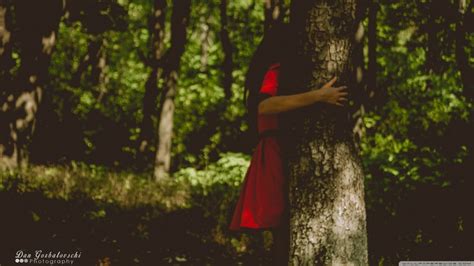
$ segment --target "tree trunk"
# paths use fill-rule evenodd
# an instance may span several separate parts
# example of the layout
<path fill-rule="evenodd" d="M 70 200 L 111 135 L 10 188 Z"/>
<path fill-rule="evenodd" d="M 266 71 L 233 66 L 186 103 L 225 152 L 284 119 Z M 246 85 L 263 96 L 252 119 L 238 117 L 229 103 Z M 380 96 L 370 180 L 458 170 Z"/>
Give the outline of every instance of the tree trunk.
<path fill-rule="evenodd" d="M 106 45 L 106 40 L 101 35 L 95 35 L 89 44 L 86 54 L 83 57 L 78 67 L 74 73 L 71 80 L 71 86 L 80 86 L 82 77 L 85 75 L 85 78 L 89 80 L 91 85 L 97 88 L 97 102 L 100 102 L 105 94 L 106 90 L 107 80 L 105 73 L 106 73 L 107 61 L 105 43 Z M 87 71 L 90 66 L 91 70 L 89 75 L 87 75 Z"/>
<path fill-rule="evenodd" d="M 158 63 L 162 58 L 164 49 L 165 23 L 167 3 L 166 0 L 156 0 L 154 4 L 154 11 L 152 16 L 150 19 L 149 29 L 151 36 L 151 40 L 152 46 L 151 53 L 146 62 L 151 68 L 151 70 L 145 85 L 145 94 L 143 100 L 143 116 L 140 128 L 140 134 L 138 139 L 137 160 L 139 167 L 143 167 L 146 163 L 147 155 L 152 146 L 154 126 L 153 120 L 156 109 L 156 106 L 158 94 L 158 81 L 161 75 L 161 69 Z"/>
<path fill-rule="evenodd" d="M 468 43 L 466 39 L 466 21 L 467 15 L 465 15 L 466 11 L 471 12 L 473 5 L 474 0 L 470 2 L 469 7 L 466 8 L 466 0 L 458 0 L 458 9 L 459 15 L 456 25 L 456 31 L 455 52 L 457 65 L 461 75 L 461 79 L 463 86 L 463 93 L 466 98 L 470 101 L 474 101 L 474 68 L 470 65 L 469 60 L 469 56 L 465 49 L 468 48 Z"/>
<path fill-rule="evenodd" d="M 364 177 L 360 159 L 355 145 L 351 127 L 349 109 L 327 104 L 320 103 L 282 115 L 282 127 L 283 132 L 282 145 L 288 166 L 287 173 L 289 185 L 290 237 L 289 261 L 291 265 L 368 265 L 366 219 L 364 195 Z M 300 88 L 307 90 L 320 87 L 335 75 L 339 77 L 335 86 L 348 85 L 351 92 L 358 93 L 349 82 L 352 73 L 353 38 L 357 28 L 356 17 L 356 0 L 336 1 L 308 0 L 292 1 L 290 22 L 298 42 L 296 46 L 297 54 L 292 65 L 282 69 L 282 94 L 291 94 L 300 92 Z"/>
<path fill-rule="evenodd" d="M 429 73 L 439 74 L 441 70 L 440 65 L 441 67 L 440 56 L 441 58 L 439 43 L 437 36 L 440 29 L 440 25 L 436 20 L 438 16 L 435 8 L 439 8 L 439 1 L 435 0 L 431 0 L 428 4 L 428 10 L 429 10 L 427 23 L 426 26 L 427 39 L 426 68 Z M 429 86 L 432 86 L 429 81 Z"/>
<path fill-rule="evenodd" d="M 12 78 L 9 71 L 14 65 L 11 55 L 12 52 L 11 31 L 8 27 L 7 22 L 7 17 L 11 11 L 11 2 L 4 0 L 0 0 L 0 169 L 7 167 L 15 167 L 17 163 L 16 160 L 16 156 L 13 143 L 14 134 L 12 120 L 12 111 L 14 103 L 12 88 Z"/>
<path fill-rule="evenodd" d="M 64 12 L 64 1 L 56 0 L 45 3 L 37 1 L 13 1 L 13 8 L 15 15 L 15 24 L 17 31 L 14 36 L 18 45 L 21 64 L 19 68 L 18 75 L 6 89 L 9 93 L 7 97 L 7 102 L 2 102 L 2 118 L 1 123 L 2 135 L 0 146 L 0 166 L 9 168 L 22 167 L 28 165 L 29 147 L 35 127 L 37 113 L 41 102 L 44 85 L 48 76 L 48 69 L 53 49 L 55 44 L 60 20 Z"/>
<path fill-rule="evenodd" d="M 102 39 L 98 37 L 94 37 L 89 44 L 88 47 L 86 54 L 83 57 L 78 67 L 74 73 L 71 81 L 71 85 L 76 86 L 76 87 L 80 85 L 81 80 L 88 67 L 96 65 L 99 60 L 100 52 L 102 44 Z"/>
<path fill-rule="evenodd" d="M 232 75 L 233 67 L 233 49 L 231 41 L 229 35 L 228 26 L 227 5 L 227 0 L 221 0 L 220 5 L 220 16 L 221 26 L 220 35 L 223 49 L 224 53 L 224 59 L 222 67 L 224 73 L 223 74 L 222 84 L 224 89 L 226 99 L 230 100 L 232 96 L 232 87 L 233 79 Z"/>
<path fill-rule="evenodd" d="M 377 41 L 377 17 L 378 5 L 377 0 L 369 0 L 368 9 L 369 7 L 368 22 L 368 59 L 367 82 L 367 92 L 369 99 L 373 99 L 376 94 L 377 90 L 377 79 L 376 81 L 377 65 L 376 59 L 377 57 L 376 53 Z"/>
<path fill-rule="evenodd" d="M 12 60 L 11 53 L 12 44 L 11 39 L 11 33 L 7 25 L 7 17 L 9 12 L 11 12 L 10 9 L 11 4 L 6 0 L 0 0 L 0 73 L 1 81 L 4 81 L 5 76 L 9 75 L 9 71 L 14 64 L 14 61 Z"/>
<path fill-rule="evenodd" d="M 164 81 L 164 86 L 162 92 L 160 104 L 160 118 L 158 132 L 158 138 L 159 142 L 155 159 L 155 165 L 154 176 L 157 181 L 167 177 L 170 169 L 172 136 L 173 132 L 173 121 L 175 106 L 174 98 L 177 92 L 177 88 L 178 74 L 180 65 L 181 57 L 184 52 L 187 39 L 187 34 L 186 29 L 189 22 L 191 0 L 182 0 L 173 2 L 173 12 L 171 20 L 171 47 L 166 56 L 166 64 L 163 71 Z"/>
<path fill-rule="evenodd" d="M 270 28 L 275 24 L 281 23 L 283 22 L 284 14 L 284 1 L 282 0 L 265 0 L 264 3 L 264 7 L 265 11 L 264 16 L 265 16 L 264 25 L 264 32 L 267 32 L 269 28 Z"/>
<path fill-rule="evenodd" d="M 103 99 L 107 91 L 107 87 L 109 78 L 106 76 L 107 71 L 107 57 L 106 48 L 107 42 L 105 39 L 101 38 L 102 39 L 101 43 L 101 47 L 99 51 L 97 59 L 92 66 L 91 75 L 92 84 L 98 89 L 97 103 L 100 103 Z"/>
<path fill-rule="evenodd" d="M 354 104 L 352 112 L 351 110 L 353 121 L 352 126 L 353 132 L 357 139 L 356 144 L 365 134 L 365 127 L 363 121 L 368 103 L 368 98 L 366 82 L 366 74 L 364 58 L 364 44 L 365 34 L 363 20 L 366 17 L 368 4 L 368 0 L 360 0 L 360 4 L 357 8 L 356 15 L 356 22 L 357 28 L 354 35 L 354 43 L 353 45 L 354 55 L 352 59 L 353 63 L 352 83 L 356 92 L 353 96 Z"/>
<path fill-rule="evenodd" d="M 201 17 L 199 21 L 200 29 L 200 37 L 201 49 L 200 70 L 201 72 L 205 72 L 208 70 L 209 56 L 209 51 L 211 44 L 211 32 L 210 23 L 211 17 L 206 17 L 208 18 Z"/>

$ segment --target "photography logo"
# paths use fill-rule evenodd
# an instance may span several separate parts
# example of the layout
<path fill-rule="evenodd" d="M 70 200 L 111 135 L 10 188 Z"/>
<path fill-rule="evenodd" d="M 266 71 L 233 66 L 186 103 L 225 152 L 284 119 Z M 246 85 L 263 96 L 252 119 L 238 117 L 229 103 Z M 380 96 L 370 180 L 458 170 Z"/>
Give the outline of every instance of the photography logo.
<path fill-rule="evenodd" d="M 81 251 L 71 252 L 53 251 L 49 250 L 47 251 L 39 249 L 32 251 L 21 250 L 17 250 L 15 254 L 14 261 L 16 265 L 21 264 L 37 264 L 42 265 L 40 264 L 52 265 L 50 264 L 59 265 L 72 265 L 76 262 L 81 258 Z"/>

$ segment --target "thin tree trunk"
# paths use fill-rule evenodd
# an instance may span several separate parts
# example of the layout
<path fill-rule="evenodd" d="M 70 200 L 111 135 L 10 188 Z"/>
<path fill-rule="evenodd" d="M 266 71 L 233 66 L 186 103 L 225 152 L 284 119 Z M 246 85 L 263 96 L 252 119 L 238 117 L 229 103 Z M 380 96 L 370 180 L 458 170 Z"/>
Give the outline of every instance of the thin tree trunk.
<path fill-rule="evenodd" d="M 349 109 L 321 103 L 286 114 L 282 117 L 283 147 L 288 165 L 290 226 L 290 243 L 289 256 L 291 265 L 368 265 L 366 219 L 364 195 L 364 176 L 359 155 L 354 143 L 350 120 Z M 349 82 L 352 73 L 353 37 L 357 28 L 356 17 L 356 0 L 338 1 L 306 0 L 292 1 L 290 22 L 294 32 L 298 34 L 297 55 L 294 60 L 298 64 L 282 69 L 282 85 L 283 95 L 298 92 L 300 88 L 310 89 L 319 88 L 336 74 L 339 78 L 334 86 L 348 85 L 351 93 L 358 93 Z"/>
<path fill-rule="evenodd" d="M 166 56 L 166 65 L 163 71 L 164 81 L 164 86 L 161 97 L 160 114 L 160 119 L 158 131 L 158 138 L 159 142 L 155 159 L 155 163 L 154 178 L 158 181 L 168 177 L 170 168 L 171 154 L 171 149 L 173 130 L 173 121 L 175 106 L 174 99 L 177 93 L 177 84 L 181 58 L 184 52 L 187 39 L 187 33 L 186 29 L 189 22 L 191 0 L 181 0 L 173 3 L 173 12 L 171 20 L 171 47 Z"/>
<path fill-rule="evenodd" d="M 210 17 L 207 18 L 201 17 L 200 22 L 199 21 L 201 34 L 200 33 L 201 50 L 200 71 L 202 72 L 206 72 L 208 68 L 209 55 L 211 32 L 210 25 Z"/>
<path fill-rule="evenodd" d="M 458 20 L 456 24 L 456 31 L 455 52 L 457 65 L 461 75 L 461 79 L 463 86 L 463 93 L 468 100 L 474 101 L 474 68 L 470 65 L 469 60 L 469 56 L 466 50 L 468 43 L 466 39 L 466 19 L 467 15 L 465 15 L 466 10 L 471 12 L 474 1 L 471 0 L 468 8 L 466 8 L 466 0 L 458 0 L 458 8 L 459 14 Z"/>
<path fill-rule="evenodd" d="M 145 94 L 143 100 L 143 116 L 140 128 L 140 134 L 138 139 L 137 160 L 139 166 L 145 165 L 148 152 L 152 146 L 154 126 L 153 119 L 156 112 L 156 106 L 158 94 L 158 89 L 157 84 L 162 72 L 159 66 L 159 62 L 162 58 L 164 51 L 165 23 L 167 4 L 166 0 L 156 0 L 154 3 L 154 11 L 150 20 L 149 29 L 151 36 L 152 47 L 150 56 L 145 60 L 151 69 L 151 70 L 145 85 Z"/>
<path fill-rule="evenodd" d="M 458 18 L 456 25 L 455 55 L 458 69 L 460 73 L 463 89 L 462 91 L 468 103 L 474 104 L 474 69 L 469 63 L 470 53 L 465 50 L 469 49 L 473 49 L 466 38 L 467 30 L 470 25 L 468 21 L 468 16 L 473 16 L 472 9 L 474 4 L 473 0 L 467 5 L 466 0 L 457 0 L 458 14 Z M 458 166 L 453 176 L 456 176 L 459 181 L 455 188 L 456 194 L 459 200 L 457 205 L 462 206 L 472 195 L 472 191 L 474 187 L 474 179 L 471 177 L 474 170 L 474 143 L 473 139 L 474 133 L 474 109 L 471 108 L 468 120 L 457 123 L 452 126 L 452 135 L 463 143 L 467 149 L 467 155 L 463 160 L 462 164 Z M 472 247 L 474 243 L 472 228 L 470 231 L 466 230 L 462 242 L 464 247 Z M 463 223 L 472 225 L 474 222 L 472 218 L 472 212 L 465 208 L 461 208 L 462 217 Z"/>
<path fill-rule="evenodd" d="M 355 103 L 352 112 L 353 124 L 352 126 L 353 132 L 357 139 L 356 144 L 365 134 L 365 129 L 363 120 L 368 102 L 368 96 L 366 86 L 366 74 L 364 58 L 364 43 L 365 35 L 363 23 L 363 19 L 366 17 L 368 4 L 368 0 L 360 0 L 360 3 L 357 9 L 356 16 L 356 20 L 357 28 L 354 35 L 354 48 L 353 64 L 352 83 L 356 92 L 353 96 L 354 102 Z"/>
<path fill-rule="evenodd" d="M 369 99 L 374 99 L 377 92 L 377 81 L 376 77 L 377 69 L 377 64 L 376 60 L 377 56 L 376 50 L 377 44 L 377 22 L 378 0 L 369 0 L 368 9 L 369 7 L 368 22 L 368 59 L 367 82 L 367 92 Z"/>
<path fill-rule="evenodd" d="M 102 47 L 102 39 L 98 37 L 94 37 L 89 44 L 88 47 L 86 54 L 83 57 L 80 64 L 74 73 L 72 78 L 71 83 L 74 86 L 79 86 L 82 78 L 84 74 L 89 66 L 93 66 L 97 64 L 99 60 L 101 47 Z"/>
<path fill-rule="evenodd" d="M 107 55 L 106 50 L 107 41 L 104 39 L 102 39 L 101 47 L 98 55 L 98 59 L 93 66 L 91 72 L 91 78 L 94 86 L 96 86 L 98 91 L 97 102 L 98 104 L 102 101 L 104 97 L 107 92 L 107 87 L 109 78 L 106 76 L 108 66 L 107 63 Z"/>
<path fill-rule="evenodd" d="M 11 168 L 27 166 L 29 159 L 29 147 L 35 127 L 37 113 L 41 102 L 44 85 L 48 76 L 48 69 L 52 53 L 56 40 L 60 20 L 64 12 L 64 1 L 56 0 L 45 3 L 34 1 L 13 1 L 17 31 L 15 39 L 18 43 L 21 64 L 19 68 L 18 75 L 8 89 L 12 92 L 7 103 L 3 103 L 2 116 L 8 118 L 0 121 L 2 129 L 8 129 L 1 140 L 0 149 L 0 165 Z"/>
<path fill-rule="evenodd" d="M 86 53 L 83 57 L 80 64 L 74 73 L 71 80 L 71 86 L 79 86 L 84 75 L 90 81 L 92 86 L 97 87 L 97 102 L 101 101 L 106 92 L 107 82 L 107 78 L 105 74 L 107 66 L 107 58 L 105 45 L 106 41 L 101 35 L 94 36 L 89 45 Z M 89 76 L 87 76 L 87 70 L 90 66 L 91 68 Z"/>
<path fill-rule="evenodd" d="M 264 32 L 267 32 L 269 28 L 270 28 L 275 24 L 281 23 L 283 22 L 284 14 L 284 1 L 282 0 L 265 0 L 264 3 L 264 14 L 265 18 L 264 23 Z"/>
<path fill-rule="evenodd" d="M 427 48 L 426 69 L 429 71 L 427 72 L 436 74 L 440 73 L 440 49 L 438 44 L 439 40 L 438 41 L 437 35 L 439 31 L 440 26 L 436 19 L 436 14 L 435 9 L 439 8 L 439 4 L 437 0 L 432 0 L 428 3 L 429 9 L 428 19 L 426 27 L 427 39 Z M 430 81 L 428 86 L 431 86 Z"/>
<path fill-rule="evenodd" d="M 220 35 L 223 49 L 224 53 L 224 59 L 222 67 L 223 69 L 223 78 L 222 83 L 224 90 L 226 99 L 230 100 L 232 96 L 232 87 L 233 79 L 232 75 L 233 67 L 233 49 L 231 41 L 229 36 L 228 25 L 227 5 L 227 0 L 221 0 L 220 5 L 220 16 L 221 26 Z"/>

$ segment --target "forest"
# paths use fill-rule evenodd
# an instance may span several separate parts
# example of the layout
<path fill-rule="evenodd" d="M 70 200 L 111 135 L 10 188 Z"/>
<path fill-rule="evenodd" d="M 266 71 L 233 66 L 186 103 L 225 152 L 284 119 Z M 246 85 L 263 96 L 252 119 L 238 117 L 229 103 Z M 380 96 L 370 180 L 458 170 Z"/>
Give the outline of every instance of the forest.
<path fill-rule="evenodd" d="M 398 265 L 398 261 L 419 260 L 474 261 L 474 219 L 471 194 L 474 187 L 474 5 L 472 0 L 292 0 L 174 0 L 0 0 L 0 212 L 0 265 L 13 265 L 19 251 L 82 252 L 76 265 L 276 265 L 272 261 L 273 238 L 269 231 L 250 233 L 232 232 L 228 228 L 255 145 L 244 99 L 246 76 L 253 55 L 263 37 L 275 25 L 288 23 L 298 29 L 298 54 L 308 57 L 305 72 L 293 73 L 293 84 L 322 84 L 331 71 L 317 67 L 325 50 L 338 64 L 334 73 L 343 74 L 340 83 L 349 87 L 350 97 L 343 115 L 320 106 L 286 120 L 291 141 L 291 180 L 309 180 L 300 196 L 290 191 L 290 197 L 303 201 L 316 195 L 318 172 L 325 167 L 317 158 L 337 166 L 337 159 L 325 157 L 324 150 L 335 146 L 322 140 L 334 130 L 343 129 L 344 140 L 354 139 L 353 159 L 360 164 L 358 190 L 330 189 L 328 194 L 347 193 L 362 197 L 363 214 L 360 240 L 368 258 L 359 265 Z M 304 247 L 294 244 L 300 233 L 294 227 L 290 249 L 292 265 L 312 265 L 295 258 Z M 329 254 L 336 244 L 329 243 L 316 257 L 320 265 L 337 265 Z M 345 50 L 320 48 L 333 38 L 345 38 Z M 323 207 L 314 216 L 330 214 L 336 210 Z M 305 150 L 306 143 L 320 147 L 323 152 Z M 304 167 L 305 158 L 313 162 L 310 175 Z M 333 120 L 348 116 L 342 123 Z M 291 224 L 298 223 L 298 218 L 291 218 Z M 317 118 L 329 121 L 320 124 Z"/>

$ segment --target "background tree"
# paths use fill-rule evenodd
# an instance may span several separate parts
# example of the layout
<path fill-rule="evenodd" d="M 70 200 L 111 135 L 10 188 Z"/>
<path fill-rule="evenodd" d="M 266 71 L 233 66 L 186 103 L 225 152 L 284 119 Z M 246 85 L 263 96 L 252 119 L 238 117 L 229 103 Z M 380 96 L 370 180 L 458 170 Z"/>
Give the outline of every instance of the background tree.
<path fill-rule="evenodd" d="M 177 85 L 178 79 L 178 74 L 181 60 L 187 40 L 187 33 L 186 29 L 188 25 L 191 5 L 191 0 L 174 2 L 171 21 L 171 46 L 166 55 L 164 63 L 165 67 L 163 75 L 164 79 L 160 103 L 160 117 L 158 131 L 158 145 L 155 162 L 154 175 L 157 180 L 162 179 L 169 174 L 171 158 L 171 149 L 174 119 L 173 121 L 175 105 L 174 99 L 178 89 Z"/>
<path fill-rule="evenodd" d="M 458 0 L 457 5 L 458 11 L 456 23 L 456 36 L 455 47 L 456 61 L 460 72 L 461 78 L 463 85 L 465 96 L 472 101 L 474 98 L 474 67 L 471 66 L 469 61 L 470 55 L 466 50 L 468 49 L 468 43 L 466 39 L 466 35 L 470 33 L 474 32 L 472 24 L 471 27 L 468 26 L 470 21 L 472 22 L 474 16 L 472 11 L 474 6 L 473 1 L 469 1 L 469 7 L 466 0 Z"/>
<path fill-rule="evenodd" d="M 229 33 L 229 27 L 227 11 L 227 0 L 221 0 L 220 5 L 220 20 L 221 24 L 220 37 L 222 44 L 224 55 L 224 60 L 222 64 L 223 74 L 222 82 L 226 99 L 230 99 L 232 96 L 232 87 L 233 79 L 232 75 L 233 69 L 233 49 L 232 44 L 230 40 Z"/>
<path fill-rule="evenodd" d="M 355 147 L 347 109 L 321 104 L 320 104 L 285 115 L 285 152 L 288 162 L 289 193 L 290 201 L 290 265 L 314 265 L 321 264 L 328 265 L 347 264 L 368 265 L 366 217 L 363 173 L 360 158 Z M 296 49 L 298 54 L 297 58 L 287 71 L 291 73 L 283 87 L 283 94 L 295 93 L 297 88 L 311 89 L 320 87 L 336 75 L 340 78 L 336 84 L 346 84 L 350 86 L 354 35 L 358 25 L 356 21 L 356 5 L 358 1 L 338 1 L 329 3 L 325 1 L 292 1 L 290 22 L 294 31 L 298 33 Z M 289 82 L 290 78 L 301 82 Z"/>
<path fill-rule="evenodd" d="M 265 0 L 264 2 L 265 14 L 264 25 L 264 29 L 265 33 L 269 28 L 271 28 L 273 24 L 281 23 L 284 21 L 285 13 L 285 5 L 284 0 Z"/>
<path fill-rule="evenodd" d="M 378 4 L 377 0 L 368 0 L 368 53 L 367 80 L 367 93 L 368 97 L 373 99 L 375 94 L 377 94 L 377 80 L 376 82 L 377 74 L 377 64 L 376 60 L 377 56 L 377 14 Z M 369 104 L 369 106 L 377 105 L 375 101 L 372 101 L 372 104 Z"/>
<path fill-rule="evenodd" d="M 7 167 L 27 166 L 29 159 L 29 150 L 32 136 L 35 130 L 38 109 L 40 108 L 46 82 L 48 78 L 48 69 L 52 52 L 57 40 L 57 33 L 60 20 L 65 10 L 64 2 L 58 1 L 50 1 L 46 4 L 37 2 L 33 4 L 27 1 L 17 1 L 13 2 L 9 13 L 11 20 L 6 22 L 13 27 L 12 31 L 17 32 L 13 36 L 21 61 L 17 71 L 11 81 L 4 80 L 2 98 L 7 101 L 3 103 L 0 124 L 3 132 L 0 145 L 0 166 Z M 8 41 L 7 32 L 3 31 L 2 41 Z M 6 14 L 5 7 L 2 14 Z M 8 48 L 7 53 L 12 52 Z M 5 57 L 11 56 L 5 53 Z"/>
<path fill-rule="evenodd" d="M 137 163 L 143 166 L 146 161 L 147 155 L 150 148 L 157 141 L 153 138 L 154 134 L 154 117 L 156 121 L 156 114 L 157 110 L 156 106 L 159 93 L 158 88 L 158 82 L 161 77 L 163 66 L 163 62 L 161 60 L 164 53 L 164 49 L 165 27 L 167 4 L 165 0 L 155 0 L 153 12 L 149 19 L 149 27 L 151 47 L 149 56 L 143 58 L 144 62 L 152 69 L 145 84 L 145 94 L 143 98 L 143 116 L 140 129 L 140 133 L 138 141 L 138 148 L 137 152 L 138 158 Z"/>

